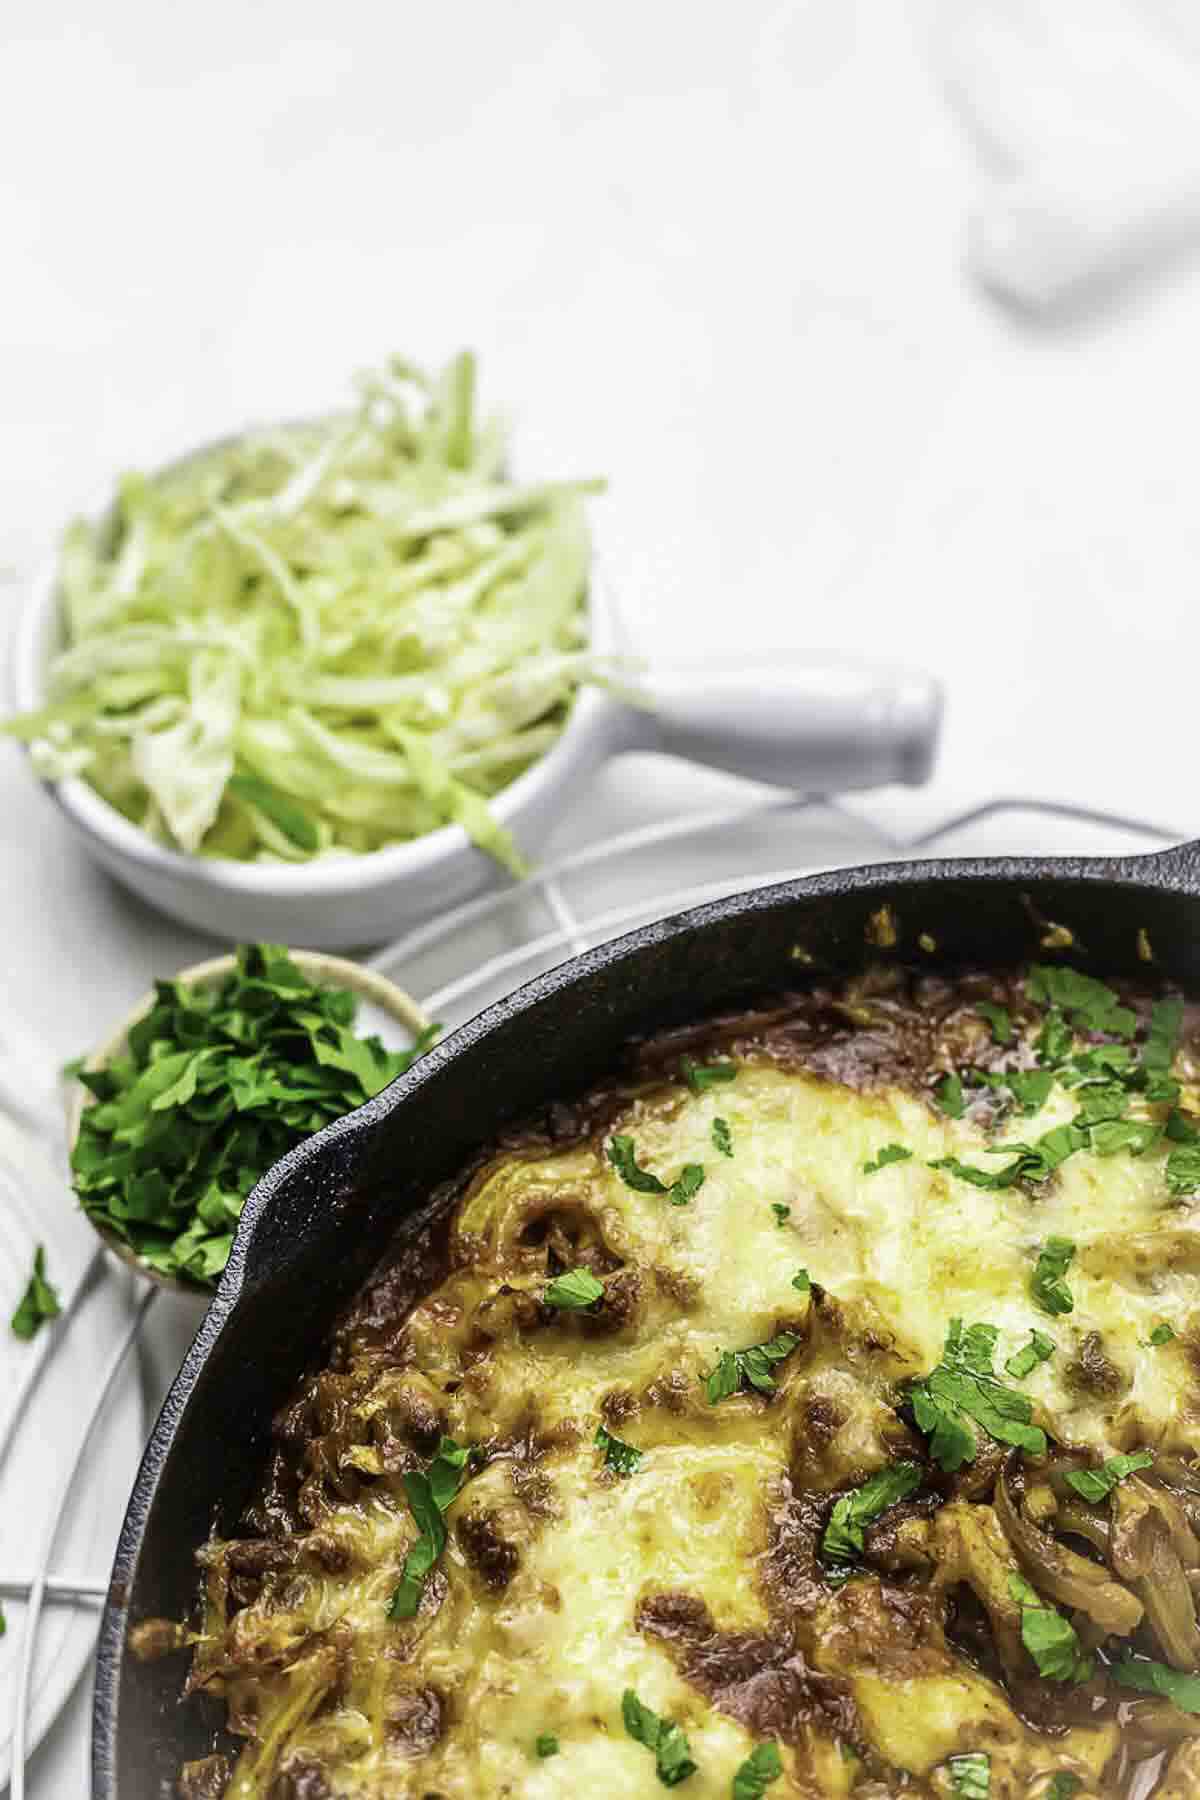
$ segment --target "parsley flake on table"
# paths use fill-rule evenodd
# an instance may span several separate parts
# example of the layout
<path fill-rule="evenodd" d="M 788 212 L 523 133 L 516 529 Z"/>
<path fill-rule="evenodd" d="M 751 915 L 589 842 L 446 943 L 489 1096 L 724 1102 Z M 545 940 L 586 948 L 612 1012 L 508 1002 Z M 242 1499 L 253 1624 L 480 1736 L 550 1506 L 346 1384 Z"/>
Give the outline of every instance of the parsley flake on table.
<path fill-rule="evenodd" d="M 706 1065 L 697 1063 L 690 1058 L 685 1057 L 681 1059 L 680 1072 L 692 1092 L 699 1094 L 713 1086 L 734 1081 L 738 1068 L 731 1061 Z"/>
<path fill-rule="evenodd" d="M 748 1758 L 743 1761 L 734 1774 L 731 1791 L 731 1800 L 761 1800 L 768 1786 L 782 1774 L 782 1762 L 778 1748 L 774 1741 L 757 1745 Z"/>
<path fill-rule="evenodd" d="M 1136 1471 L 1151 1467 L 1154 1459 L 1150 1452 L 1143 1451 L 1129 1454 L 1120 1454 L 1108 1459 L 1097 1469 L 1070 1471 L 1064 1479 L 1087 1502 L 1097 1504 L 1107 1498 L 1118 1484 Z"/>
<path fill-rule="evenodd" d="M 718 1116 L 713 1119 L 711 1130 L 711 1136 L 715 1147 L 722 1154 L 730 1158 L 734 1155 L 730 1126 L 723 1117 Z"/>
<path fill-rule="evenodd" d="M 676 1786 L 695 1772 L 697 1766 L 692 1759 L 688 1740 L 678 1725 L 659 1716 L 641 1702 L 633 1689 L 626 1688 L 622 1698 L 622 1717 L 628 1736 L 655 1753 L 657 1777 L 667 1787 Z"/>
<path fill-rule="evenodd" d="M 878 1172 L 884 1167 L 911 1159 L 913 1154 L 912 1150 L 895 1142 L 884 1145 L 874 1159 L 863 1164 L 863 1173 L 868 1176 Z"/>
<path fill-rule="evenodd" d="M 601 1424 L 597 1429 L 594 1440 L 595 1446 L 603 1452 L 605 1467 L 622 1476 L 630 1476 L 638 1469 L 642 1458 L 642 1451 L 613 1435 Z"/>
<path fill-rule="evenodd" d="M 1016 1380 L 1025 1379 L 1039 1364 L 1053 1357 L 1055 1346 L 1050 1339 L 1035 1329 L 1031 1328 L 1030 1342 L 1012 1355 L 1005 1363 L 1005 1371 Z"/>
<path fill-rule="evenodd" d="M 443 1515 L 461 1488 L 471 1450 L 444 1436 L 427 1471 L 406 1471 L 401 1482 L 420 1535 L 406 1555 L 401 1579 L 394 1589 L 387 1611 L 388 1618 L 398 1622 L 411 1618 L 417 1613 L 425 1580 L 444 1550 L 447 1536 Z"/>
<path fill-rule="evenodd" d="M 1065 1277 L 1076 1252 L 1076 1245 L 1070 1240 L 1052 1235 L 1041 1245 L 1031 1281 L 1031 1292 L 1036 1303 L 1048 1314 L 1055 1315 L 1070 1313 L 1074 1308 L 1074 1299 L 1067 1286 Z"/>
<path fill-rule="evenodd" d="M 764 1394 L 773 1393 L 777 1387 L 771 1369 L 794 1349 L 800 1341 L 793 1333 L 782 1332 L 766 1342 L 738 1351 L 719 1352 L 717 1364 L 705 1379 L 707 1397 L 711 1406 L 735 1393 L 744 1384 Z"/>
<path fill-rule="evenodd" d="M 389 1052 L 377 1037 L 357 1037 L 352 1029 L 358 1002 L 353 992 L 315 984 L 279 945 L 240 946 L 235 970 L 211 987 L 159 980 L 150 1011 L 129 1029 L 127 1050 L 100 1069 L 78 1071 L 96 1102 L 84 1108 L 71 1160 L 75 1190 L 88 1217 L 123 1240 L 155 1271 L 211 1288 L 225 1266 L 245 1197 L 265 1171 L 309 1135 L 360 1106 L 408 1068 L 437 1032 L 433 1027 L 408 1050 Z"/>
<path fill-rule="evenodd" d="M 608 1143 L 608 1160 L 620 1176 L 625 1185 L 638 1192 L 667 1196 L 675 1205 L 685 1205 L 704 1183 L 705 1173 L 703 1166 L 695 1163 L 685 1164 L 674 1182 L 669 1185 L 638 1163 L 633 1137 L 622 1134 L 613 1134 Z"/>
<path fill-rule="evenodd" d="M 1119 1685 L 1142 1692 L 1160 1695 L 1188 1714 L 1200 1714 L 1200 1675 L 1182 1672 L 1150 1659 L 1128 1656 L 1111 1664 L 1109 1674 Z"/>
<path fill-rule="evenodd" d="M 864 1529 L 896 1502 L 907 1497 L 921 1484 L 922 1474 L 919 1464 L 902 1462 L 878 1471 L 860 1486 L 836 1500 L 821 1540 L 821 1553 L 834 1561 L 854 1561 L 863 1554 L 865 1544 Z"/>
<path fill-rule="evenodd" d="M 25 1342 L 31 1340 L 43 1324 L 59 1315 L 61 1308 L 58 1292 L 46 1276 L 46 1259 L 44 1246 L 39 1244 L 35 1249 L 31 1273 L 24 1292 L 11 1317 L 10 1327 L 14 1335 Z"/>
<path fill-rule="evenodd" d="M 909 1391 L 917 1426 L 930 1438 L 930 1452 L 945 1472 L 952 1473 L 975 1459 L 978 1452 L 977 1425 L 992 1438 L 1042 1456 L 1048 1447 L 1045 1432 L 1032 1424 L 1032 1403 L 1024 1396 L 1008 1388 L 994 1375 L 993 1362 L 998 1332 L 991 1324 L 976 1324 L 965 1329 L 960 1317 L 950 1321 L 941 1363 Z"/>
<path fill-rule="evenodd" d="M 1071 1622 L 1055 1608 L 1047 1604 L 1027 1580 L 1018 1574 L 1010 1574 L 1008 1583 L 1011 1596 L 1021 1607 L 1021 1640 L 1043 1679 L 1059 1682 L 1079 1682 L 1088 1680 L 1094 1672 L 1094 1659 L 1083 1654 L 1078 1636 Z"/>
<path fill-rule="evenodd" d="M 950 1772 L 951 1792 L 955 1800 L 990 1800 L 990 1758 L 986 1752 L 972 1752 L 950 1758 L 946 1766 Z"/>
<path fill-rule="evenodd" d="M 579 1267 L 559 1275 L 547 1284 L 543 1297 L 547 1305 L 561 1310 L 576 1311 L 587 1309 L 604 1296 L 604 1284 L 588 1269 Z"/>

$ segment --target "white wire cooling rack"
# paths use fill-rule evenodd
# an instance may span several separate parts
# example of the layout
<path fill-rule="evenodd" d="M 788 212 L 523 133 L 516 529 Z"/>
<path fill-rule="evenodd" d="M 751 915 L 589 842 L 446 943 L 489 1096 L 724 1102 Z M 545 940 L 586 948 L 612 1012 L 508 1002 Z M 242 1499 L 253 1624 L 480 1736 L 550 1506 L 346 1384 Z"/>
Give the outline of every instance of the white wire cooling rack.
<path fill-rule="evenodd" d="M 1163 847 L 1187 832 L 1097 811 L 1019 799 L 994 799 L 901 838 L 872 816 L 879 800 L 853 805 L 816 798 L 775 797 L 656 820 L 561 856 L 524 882 L 464 904 L 406 934 L 369 961 L 420 999 L 427 1014 L 451 1028 L 541 970 L 639 924 L 750 886 L 853 863 L 934 854 L 1117 854 Z M 61 1569 L 56 1558 L 65 1523 L 85 1502 L 79 1475 L 118 1384 L 133 1379 L 151 1308 L 169 1304 L 148 1290 L 133 1306 L 90 1395 L 80 1396 L 72 1450 L 56 1492 L 37 1496 L 43 1532 L 31 1567 L 0 1569 L 0 1599 L 15 1602 L 13 1628 L 21 1634 L 16 1678 L 6 1697 L 10 1716 L 11 1800 L 25 1800 L 37 1637 L 48 1610 L 63 1606 L 97 1613 L 108 1586 L 108 1562 L 85 1569 Z M 16 1439 L 37 1416 L 37 1393 L 53 1356 L 71 1329 L 68 1316 L 13 1398 L 0 1448 L 0 1485 Z M 96 1284 L 130 1278 L 99 1249 L 74 1299 Z M 150 1417 L 162 1399 L 165 1370 L 151 1380 Z M 59 1800 L 47 1787 L 36 1800 Z"/>

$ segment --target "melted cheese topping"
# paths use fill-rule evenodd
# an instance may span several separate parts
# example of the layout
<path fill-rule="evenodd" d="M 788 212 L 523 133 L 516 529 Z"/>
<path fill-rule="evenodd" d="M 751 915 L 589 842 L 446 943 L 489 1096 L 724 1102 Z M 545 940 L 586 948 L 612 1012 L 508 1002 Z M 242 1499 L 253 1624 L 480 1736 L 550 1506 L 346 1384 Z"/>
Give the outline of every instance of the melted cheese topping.
<path fill-rule="evenodd" d="M 282 1773 L 317 1763 L 337 1798 L 652 1796 L 660 1791 L 653 1755 L 625 1733 L 620 1708 L 624 1688 L 686 1731 L 697 1770 L 684 1788 L 690 1800 L 728 1797 L 736 1768 L 773 1729 L 753 1729 L 753 1707 L 704 1691 L 667 1640 L 646 1629 L 639 1607 L 662 1594 L 701 1599 L 720 1639 L 795 1631 L 813 1666 L 841 1679 L 865 1734 L 857 1759 L 827 1721 L 812 1718 L 780 1738 L 785 1773 L 769 1795 L 840 1796 L 871 1777 L 870 1793 L 948 1793 L 948 1758 L 982 1748 L 991 1756 L 991 1800 L 1013 1800 L 1053 1771 L 1071 1771 L 1098 1793 L 1118 1748 L 1111 1722 L 1048 1737 L 1020 1721 L 1003 1690 L 932 1630 L 888 1662 L 863 1608 L 881 1604 L 876 1575 L 824 1595 L 803 1617 L 769 1605 L 768 1560 L 793 1491 L 847 1488 L 921 1443 L 895 1412 L 905 1382 L 937 1365 L 952 1317 L 999 1328 L 997 1368 L 1038 1329 L 1054 1339 L 1055 1355 L 1020 1385 L 1054 1440 L 1108 1454 L 1136 1443 L 1193 1453 L 1200 1444 L 1185 1362 L 1196 1319 L 1200 1233 L 1166 1192 L 1162 1153 L 1074 1156 L 1041 1188 L 982 1191 L 928 1163 L 947 1155 L 992 1168 L 984 1132 L 896 1089 L 867 1095 L 809 1075 L 743 1064 L 734 1083 L 696 1095 L 674 1087 L 632 1100 L 614 1128 L 634 1137 L 639 1162 L 670 1183 L 685 1162 L 703 1163 L 706 1181 L 686 1207 L 628 1188 L 594 1141 L 558 1154 L 507 1153 L 477 1176 L 455 1219 L 451 1277 L 412 1314 L 397 1368 L 375 1368 L 357 1394 L 342 1466 L 367 1476 L 360 1492 L 329 1509 L 318 1534 L 339 1553 L 273 1581 L 230 1629 L 309 1635 L 314 1647 L 285 1668 L 229 1678 L 231 1694 L 252 1692 L 259 1733 L 240 1761 L 229 1796 L 263 1796 Z M 390 1622 L 386 1604 L 416 1533 L 384 1424 L 406 1418 L 397 1381 L 431 1401 L 447 1434 L 495 1452 L 448 1508 L 449 1544 L 415 1621 Z M 612 1320 L 537 1309 L 555 1229 L 624 1293 Z M 721 1351 L 757 1344 L 784 1329 L 802 1342 L 775 1370 L 778 1392 L 707 1403 L 703 1379 Z M 1039 1245 L 1053 1234 L 1074 1240 L 1073 1313 L 1050 1319 L 1035 1306 L 1029 1285 Z M 592 1439 L 600 1421 L 644 1454 L 629 1478 L 608 1471 Z M 994 1142 L 1031 1140 L 1076 1110 L 1058 1088 L 1038 1119 L 1013 1122 Z M 1100 1390 L 1078 1379 L 1080 1350 L 1090 1339 L 1115 1374 Z M 891 1142 L 914 1154 L 867 1177 L 863 1165 Z M 711 1133 L 717 1115 L 728 1121 L 734 1155 L 720 1154 Z M 831 1299 L 815 1300 L 792 1285 L 802 1267 Z M 539 1760 L 533 1746 L 540 1733 L 556 1734 L 560 1754 Z M 1165 1322 L 1179 1335 L 1159 1349 L 1147 1340 Z"/>

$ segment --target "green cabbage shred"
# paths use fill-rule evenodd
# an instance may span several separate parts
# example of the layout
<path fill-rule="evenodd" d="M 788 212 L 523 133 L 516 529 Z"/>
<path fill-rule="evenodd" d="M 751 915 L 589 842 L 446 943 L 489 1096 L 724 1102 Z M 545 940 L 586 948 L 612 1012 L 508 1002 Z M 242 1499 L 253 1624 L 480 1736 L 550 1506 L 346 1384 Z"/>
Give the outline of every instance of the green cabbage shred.
<path fill-rule="evenodd" d="M 476 414 L 474 357 L 463 352 L 436 378 L 397 358 L 360 381 L 357 407 L 325 421 L 268 431 L 207 450 L 155 477 L 125 476 L 110 520 L 70 526 L 59 560 L 64 647 L 51 662 L 45 707 L 0 723 L 0 729 L 29 742 L 37 770 L 50 780 L 79 775 L 118 811 L 164 845 L 206 857 L 275 862 L 371 852 L 457 821 L 481 848 L 516 875 L 525 872 L 520 852 L 487 803 L 549 750 L 561 731 L 579 681 L 599 675 L 586 650 L 585 606 L 591 548 L 583 501 L 601 482 L 518 485 L 507 478 L 505 432 Z"/>

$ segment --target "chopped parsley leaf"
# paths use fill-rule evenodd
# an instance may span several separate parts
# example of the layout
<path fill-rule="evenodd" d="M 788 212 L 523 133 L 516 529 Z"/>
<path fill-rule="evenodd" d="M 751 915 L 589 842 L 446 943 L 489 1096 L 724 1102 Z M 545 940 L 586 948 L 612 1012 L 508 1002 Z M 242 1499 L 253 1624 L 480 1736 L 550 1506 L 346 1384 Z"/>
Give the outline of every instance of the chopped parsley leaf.
<path fill-rule="evenodd" d="M 994 1375 L 993 1360 L 998 1331 L 994 1326 L 978 1323 L 964 1330 L 961 1318 L 950 1321 L 941 1363 L 909 1391 L 917 1426 L 930 1438 L 930 1452 L 945 1472 L 953 1473 L 977 1456 L 978 1442 L 974 1426 L 979 1425 L 991 1438 L 1043 1456 L 1048 1446 L 1044 1431 L 1031 1424 L 1032 1404 L 1025 1396 L 1008 1388 Z"/>
<path fill-rule="evenodd" d="M 792 1278 L 791 1286 L 798 1291 L 806 1294 L 811 1291 L 811 1279 L 807 1269 L 801 1267 Z"/>
<path fill-rule="evenodd" d="M 1086 1501 L 1097 1504 L 1106 1499 L 1117 1485 L 1135 1471 L 1151 1467 L 1153 1463 L 1152 1453 L 1143 1451 L 1126 1455 L 1117 1455 L 1106 1460 L 1099 1469 L 1072 1471 L 1066 1475 L 1066 1482 Z"/>
<path fill-rule="evenodd" d="M 668 1196 L 673 1204 L 685 1205 L 704 1183 L 705 1173 L 702 1165 L 693 1163 L 685 1164 L 675 1182 L 669 1186 L 658 1177 L 638 1164 L 633 1137 L 614 1133 L 608 1144 L 608 1159 L 626 1185 L 637 1192 Z"/>
<path fill-rule="evenodd" d="M 1053 1357 L 1055 1346 L 1050 1339 L 1032 1327 L 1030 1342 L 1012 1355 L 1005 1363 L 1005 1371 L 1016 1380 L 1024 1380 L 1039 1364 Z"/>
<path fill-rule="evenodd" d="M 603 1283 L 590 1271 L 585 1268 L 577 1268 L 555 1277 L 547 1286 L 543 1296 L 547 1305 L 563 1310 L 584 1310 L 603 1297 L 604 1291 Z"/>
<path fill-rule="evenodd" d="M 985 1752 L 975 1752 L 951 1757 L 947 1764 L 951 1781 L 951 1793 L 955 1800 L 989 1800 L 990 1790 L 990 1757 Z"/>
<path fill-rule="evenodd" d="M 718 1116 L 713 1119 L 711 1129 L 711 1135 L 714 1146 L 722 1154 L 729 1157 L 734 1155 L 730 1128 L 728 1122 L 722 1117 Z"/>
<path fill-rule="evenodd" d="M 638 1469 L 642 1458 L 642 1451 L 609 1433 L 604 1426 L 600 1424 L 595 1435 L 594 1445 L 604 1453 L 605 1467 L 622 1476 L 630 1476 Z"/>
<path fill-rule="evenodd" d="M 1046 1604 L 1027 1580 L 1017 1573 L 1009 1576 L 1009 1592 L 1021 1607 L 1021 1636 L 1024 1645 L 1044 1679 L 1060 1682 L 1079 1682 L 1089 1680 L 1094 1671 L 1094 1658 L 1083 1655 L 1076 1631 L 1068 1619 L 1055 1608 Z"/>
<path fill-rule="evenodd" d="M 1049 1068 L 1029 1071 L 1010 1071 L 1000 1078 L 1003 1084 L 1010 1090 L 1025 1117 L 1035 1115 L 1046 1102 L 1054 1083 L 1054 1074 Z"/>
<path fill-rule="evenodd" d="M 989 1025 L 993 1042 L 1002 1046 L 1010 1044 L 1013 1037 L 1013 1028 L 1010 1015 L 1007 1008 L 987 1002 L 978 1002 L 975 1010 Z"/>
<path fill-rule="evenodd" d="M 31 1340 L 44 1323 L 58 1316 L 62 1310 L 58 1293 L 46 1276 L 46 1258 L 44 1246 L 39 1244 L 35 1250 L 31 1274 L 24 1292 L 11 1317 L 10 1325 L 14 1336 L 25 1341 Z"/>
<path fill-rule="evenodd" d="M 543 1759 L 551 1757 L 560 1753 L 560 1746 L 558 1737 L 552 1733 L 544 1733 L 539 1735 L 535 1741 L 535 1751 L 538 1758 Z"/>
<path fill-rule="evenodd" d="M 1111 1664 L 1109 1673 L 1119 1685 L 1142 1692 L 1156 1694 L 1165 1698 L 1181 1710 L 1191 1714 L 1200 1714 L 1200 1675 L 1181 1672 L 1150 1659 L 1127 1657 Z"/>
<path fill-rule="evenodd" d="M 766 1342 L 737 1351 L 719 1352 L 717 1364 L 705 1379 L 707 1398 L 711 1406 L 735 1393 L 744 1384 L 764 1394 L 774 1393 L 776 1385 L 772 1372 L 773 1365 L 783 1360 L 799 1343 L 799 1338 L 790 1332 L 782 1332 Z"/>
<path fill-rule="evenodd" d="M 1173 998 L 1154 1002 L 1146 1040 L 1141 1055 L 1141 1068 L 1146 1079 L 1147 1097 L 1153 1100 L 1172 1101 L 1178 1097 L 1179 1088 L 1171 1073 L 1177 1049 L 1183 1014 L 1183 1001 Z"/>
<path fill-rule="evenodd" d="M 681 1061 L 680 1071 L 689 1088 L 698 1095 L 713 1086 L 734 1081 L 738 1068 L 731 1061 L 707 1065 L 699 1064 L 685 1056 Z"/>
<path fill-rule="evenodd" d="M 1031 1292 L 1036 1303 L 1047 1313 L 1054 1315 L 1070 1313 L 1074 1307 L 1074 1301 L 1065 1281 L 1067 1271 L 1075 1255 L 1076 1246 L 1072 1241 L 1052 1235 L 1041 1245 L 1031 1282 Z"/>
<path fill-rule="evenodd" d="M 1082 1777 L 1067 1771 L 1061 1771 L 1055 1774 L 1045 1794 L 1045 1800 L 1071 1800 L 1083 1785 Z"/>
<path fill-rule="evenodd" d="M 1007 1189 L 1019 1180 L 1043 1182 L 1072 1154 L 1087 1147 L 1087 1132 L 1073 1123 L 1054 1127 L 1031 1144 L 1013 1143 L 989 1148 L 988 1155 L 1012 1155 L 1012 1161 L 996 1171 L 965 1164 L 953 1156 L 934 1160 L 927 1165 L 936 1169 L 947 1169 L 959 1178 L 985 1190 Z"/>
<path fill-rule="evenodd" d="M 787 1223 L 790 1216 L 790 1205 L 777 1202 L 772 1204 L 772 1210 L 775 1215 L 777 1226 L 781 1228 Z"/>
<path fill-rule="evenodd" d="M 622 1700 L 622 1717 L 628 1736 L 655 1752 L 657 1777 L 664 1786 L 671 1787 L 678 1785 L 696 1771 L 696 1764 L 692 1761 L 688 1740 L 678 1725 L 657 1715 L 640 1701 L 634 1690 L 626 1688 Z"/>
<path fill-rule="evenodd" d="M 1069 1057 L 1073 1047 L 1073 1033 L 1058 1008 L 1052 1008 L 1047 1014 L 1041 1031 L 1034 1047 L 1042 1066 L 1056 1067 Z"/>
<path fill-rule="evenodd" d="M 1173 1340 L 1176 1335 L 1174 1328 L 1168 1323 L 1162 1322 L 1153 1328 L 1146 1343 L 1147 1347 L 1162 1347 Z"/>
<path fill-rule="evenodd" d="M 761 1800 L 767 1787 L 782 1774 L 782 1762 L 777 1745 L 773 1741 L 757 1745 L 751 1754 L 739 1767 L 733 1777 L 730 1800 Z"/>
<path fill-rule="evenodd" d="M 394 1589 L 387 1611 L 388 1618 L 397 1621 L 413 1617 L 417 1612 L 425 1580 L 444 1550 L 447 1535 L 443 1514 L 459 1491 L 470 1451 L 444 1436 L 428 1471 L 408 1471 L 403 1474 L 402 1481 L 410 1509 L 420 1534 L 406 1556 L 401 1579 Z"/>
<path fill-rule="evenodd" d="M 1096 979 L 1064 965 L 1031 965 L 1026 985 L 1031 998 L 1040 1003 L 1062 1009 L 1076 1030 L 1101 1032 L 1119 1038 L 1131 1038 L 1136 1028 L 1136 1017 L 1132 1010 L 1121 1005 L 1115 991 Z"/>
<path fill-rule="evenodd" d="M 1135 1157 L 1141 1156 L 1158 1142 L 1162 1134 L 1162 1128 L 1155 1121 L 1116 1119 L 1097 1123 L 1091 1130 L 1091 1149 L 1099 1156 L 1109 1156 L 1126 1149 Z"/>
<path fill-rule="evenodd" d="M 1170 1152 L 1166 1160 L 1165 1175 L 1168 1187 L 1173 1195 L 1178 1198 L 1190 1196 L 1200 1187 L 1200 1143 L 1184 1143 Z M 1172 1133 L 1168 1125 L 1168 1137 Z"/>
<path fill-rule="evenodd" d="M 935 1097 L 939 1108 L 948 1116 L 955 1119 L 962 1119 L 966 1109 L 966 1102 L 961 1078 L 953 1073 L 946 1076 L 935 1088 Z"/>
<path fill-rule="evenodd" d="M 913 1151 L 897 1143 L 888 1143 L 881 1148 L 874 1159 L 863 1164 L 863 1173 L 869 1176 L 889 1165 L 912 1159 Z"/>
<path fill-rule="evenodd" d="M 821 1554 L 835 1561 L 854 1561 L 864 1552 L 864 1529 L 893 1504 L 911 1494 L 921 1484 L 922 1474 L 919 1464 L 902 1462 L 877 1472 L 858 1488 L 842 1496 L 835 1502 L 821 1541 Z"/>

